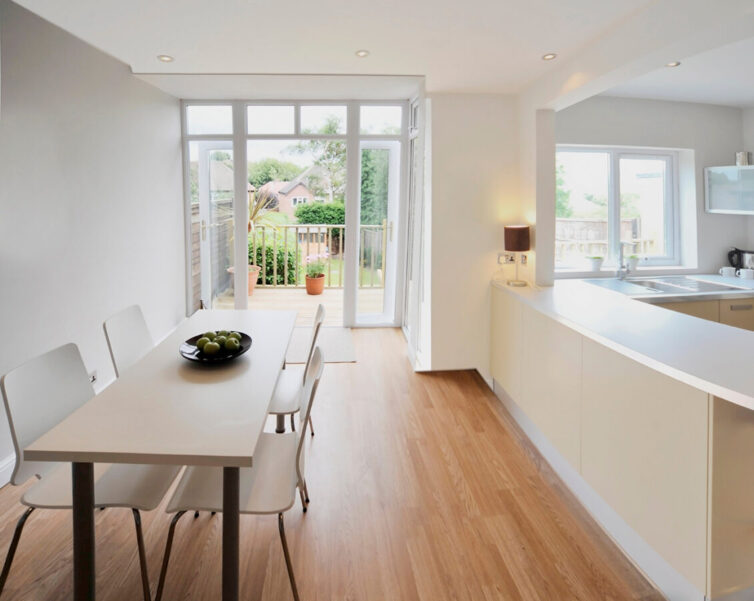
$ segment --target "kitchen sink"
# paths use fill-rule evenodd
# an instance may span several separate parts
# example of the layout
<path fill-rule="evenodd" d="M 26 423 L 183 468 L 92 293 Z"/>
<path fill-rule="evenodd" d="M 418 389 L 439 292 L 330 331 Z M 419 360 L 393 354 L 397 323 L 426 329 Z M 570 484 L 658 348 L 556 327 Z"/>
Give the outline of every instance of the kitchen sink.
<path fill-rule="evenodd" d="M 589 283 L 629 295 L 688 295 L 738 292 L 747 289 L 723 284 L 719 284 L 691 278 L 684 276 L 664 276 L 658 277 L 627 278 L 623 280 L 616 278 L 587 280 Z"/>

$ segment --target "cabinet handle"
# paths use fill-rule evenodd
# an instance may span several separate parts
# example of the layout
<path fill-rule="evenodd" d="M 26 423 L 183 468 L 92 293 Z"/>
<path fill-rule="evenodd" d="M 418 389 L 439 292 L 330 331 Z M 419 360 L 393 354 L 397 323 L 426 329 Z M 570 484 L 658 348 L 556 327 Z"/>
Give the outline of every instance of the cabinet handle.
<path fill-rule="evenodd" d="M 745 304 L 733 305 L 734 304 L 730 305 L 730 310 L 733 311 L 744 311 L 753 310 L 754 306 L 753 304 Z"/>

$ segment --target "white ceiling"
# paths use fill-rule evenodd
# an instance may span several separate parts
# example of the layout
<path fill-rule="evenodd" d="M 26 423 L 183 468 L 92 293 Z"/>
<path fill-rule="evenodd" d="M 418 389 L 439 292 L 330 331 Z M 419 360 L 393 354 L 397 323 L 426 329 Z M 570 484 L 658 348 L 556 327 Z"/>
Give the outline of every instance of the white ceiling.
<path fill-rule="evenodd" d="M 480 92 L 515 92 L 579 50 L 584 44 L 602 34 L 651 0 L 363 0 L 275 0 L 67 0 L 15 0 L 23 6 L 131 66 L 135 73 L 232 74 L 360 74 L 425 75 L 429 91 Z M 539 58 L 546 52 L 558 52 L 559 59 L 548 64 Z M 160 63 L 156 58 L 157 53 L 175 56 L 174 63 Z M 361 60 L 353 53 L 362 48 L 372 51 L 369 57 Z"/>
<path fill-rule="evenodd" d="M 676 68 L 663 67 L 605 92 L 603 95 L 692 102 L 740 107 L 754 107 L 754 37 L 686 58 L 678 57 L 682 64 Z"/>

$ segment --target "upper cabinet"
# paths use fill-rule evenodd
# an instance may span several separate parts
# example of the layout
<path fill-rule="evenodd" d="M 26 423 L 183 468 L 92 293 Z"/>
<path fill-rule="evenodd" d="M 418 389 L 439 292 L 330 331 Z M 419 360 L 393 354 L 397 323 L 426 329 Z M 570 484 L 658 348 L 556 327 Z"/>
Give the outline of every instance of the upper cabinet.
<path fill-rule="evenodd" d="M 754 166 L 723 166 L 704 168 L 705 182 L 706 212 L 711 213 L 736 214 L 754 214 Z"/>

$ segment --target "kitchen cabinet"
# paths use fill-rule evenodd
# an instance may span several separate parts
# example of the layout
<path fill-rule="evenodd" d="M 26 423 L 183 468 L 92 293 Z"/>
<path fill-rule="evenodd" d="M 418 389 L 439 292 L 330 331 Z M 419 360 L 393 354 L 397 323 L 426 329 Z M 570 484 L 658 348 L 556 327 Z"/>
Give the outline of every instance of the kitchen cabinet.
<path fill-rule="evenodd" d="M 495 342 L 492 346 L 491 361 L 491 369 L 493 377 L 503 387 L 507 394 L 516 399 L 520 399 L 522 359 L 520 350 L 522 345 L 522 304 L 516 300 L 514 296 L 493 286 L 492 293 L 492 337 Z"/>
<path fill-rule="evenodd" d="M 719 301 L 714 300 L 712 301 L 700 301 L 661 303 L 661 307 L 710 321 L 720 321 L 720 308 Z"/>
<path fill-rule="evenodd" d="M 722 166 L 704 168 L 705 184 L 706 212 L 711 213 L 754 215 L 754 166 Z"/>
<path fill-rule="evenodd" d="M 719 301 L 720 307 L 720 322 L 725 324 L 744 329 L 754 330 L 754 298 L 747 298 L 745 299 L 723 300 Z"/>

